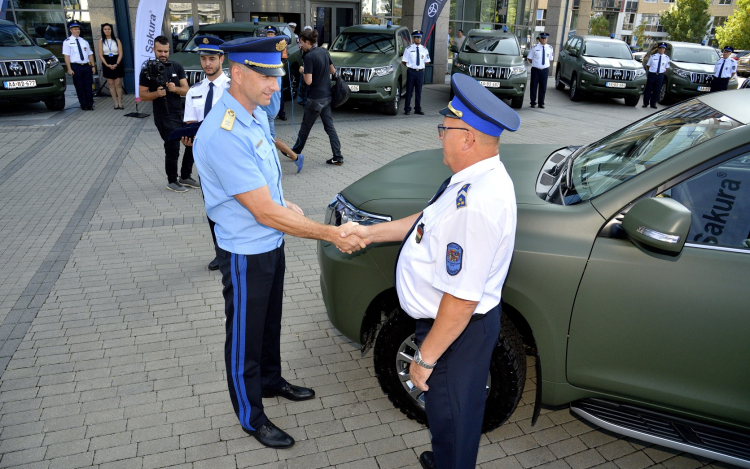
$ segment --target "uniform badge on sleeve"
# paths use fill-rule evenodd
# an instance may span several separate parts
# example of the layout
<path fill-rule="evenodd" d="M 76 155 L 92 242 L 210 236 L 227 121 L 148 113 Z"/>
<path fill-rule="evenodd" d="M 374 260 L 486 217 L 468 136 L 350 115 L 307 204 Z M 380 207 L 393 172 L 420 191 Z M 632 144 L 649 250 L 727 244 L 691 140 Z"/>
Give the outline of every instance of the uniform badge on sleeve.
<path fill-rule="evenodd" d="M 461 208 L 467 206 L 467 194 L 471 184 L 466 184 L 461 187 L 457 194 L 456 203 L 456 209 Z"/>
<path fill-rule="evenodd" d="M 424 233 L 424 223 L 420 223 L 417 227 L 416 231 L 416 235 L 415 240 L 416 238 L 416 242 L 418 245 L 421 241 Z"/>
<path fill-rule="evenodd" d="M 449 275 L 454 276 L 458 274 L 462 268 L 462 264 L 463 248 L 456 243 L 449 243 L 447 247 L 446 262 L 446 270 Z"/>

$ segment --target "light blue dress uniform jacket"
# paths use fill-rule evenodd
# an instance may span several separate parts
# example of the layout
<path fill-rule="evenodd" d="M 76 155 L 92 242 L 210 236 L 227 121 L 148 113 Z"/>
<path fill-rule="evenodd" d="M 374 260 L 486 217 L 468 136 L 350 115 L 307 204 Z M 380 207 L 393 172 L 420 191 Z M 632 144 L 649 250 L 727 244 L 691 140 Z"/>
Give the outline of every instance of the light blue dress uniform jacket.
<path fill-rule="evenodd" d="M 281 171 L 276 150 L 272 142 L 266 113 L 258 107 L 251 116 L 229 92 L 225 92 L 204 121 L 197 134 L 194 146 L 195 163 L 200 175 L 207 215 L 216 223 L 215 232 L 219 247 L 232 253 L 250 255 L 268 252 L 281 246 L 283 239 L 283 233 L 259 223 L 248 209 L 241 205 L 233 196 L 267 186 L 274 201 L 280 205 L 285 206 L 281 180 Z M 220 127 L 227 109 L 233 110 L 236 116 L 231 132 Z"/>

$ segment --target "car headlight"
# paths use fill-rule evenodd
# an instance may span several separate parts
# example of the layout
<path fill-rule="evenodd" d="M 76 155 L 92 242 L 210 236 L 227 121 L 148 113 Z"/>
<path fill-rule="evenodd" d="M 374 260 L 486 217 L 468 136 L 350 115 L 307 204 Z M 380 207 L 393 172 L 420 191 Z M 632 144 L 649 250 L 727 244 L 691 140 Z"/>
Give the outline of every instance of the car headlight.
<path fill-rule="evenodd" d="M 516 67 L 511 67 L 510 75 L 512 76 L 521 74 L 525 72 L 526 72 L 526 68 L 523 66 L 518 66 Z"/>
<path fill-rule="evenodd" d="M 378 67 L 374 68 L 373 71 L 375 76 L 379 76 L 380 77 L 388 75 L 392 73 L 393 73 L 394 69 L 393 65 L 388 65 L 390 66 Z"/>
<path fill-rule="evenodd" d="M 45 61 L 47 68 L 51 68 L 54 67 L 60 63 L 56 57 L 55 56 L 51 56 L 43 59 Z"/>
<path fill-rule="evenodd" d="M 599 68 L 593 65 L 589 64 L 583 64 L 582 68 L 586 71 L 593 74 L 598 74 Z"/>
<path fill-rule="evenodd" d="M 672 66 L 672 70 L 673 68 L 673 73 L 677 75 L 678 76 L 685 78 L 689 78 L 691 73 L 687 70 Z"/>
<path fill-rule="evenodd" d="M 645 69 L 639 69 L 635 71 L 635 78 L 641 77 L 642 76 L 646 74 L 646 73 Z"/>
<path fill-rule="evenodd" d="M 459 62 L 454 62 L 454 65 L 460 70 L 466 72 L 469 70 L 469 66 L 470 65 Z"/>
<path fill-rule="evenodd" d="M 389 216 L 371 213 L 357 209 L 347 201 L 341 194 L 337 194 L 327 208 L 325 222 L 327 224 L 335 226 L 339 226 L 350 221 L 363 225 L 371 225 L 391 221 L 392 218 Z"/>

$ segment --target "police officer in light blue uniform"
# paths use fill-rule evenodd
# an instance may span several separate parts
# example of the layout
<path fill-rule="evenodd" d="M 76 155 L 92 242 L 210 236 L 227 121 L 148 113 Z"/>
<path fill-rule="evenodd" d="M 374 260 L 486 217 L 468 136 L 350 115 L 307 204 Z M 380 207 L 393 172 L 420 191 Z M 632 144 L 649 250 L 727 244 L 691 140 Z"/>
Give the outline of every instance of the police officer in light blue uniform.
<path fill-rule="evenodd" d="M 550 67 L 554 57 L 553 47 L 547 44 L 549 33 L 540 33 L 538 37 L 539 42 L 529 51 L 528 59 L 531 64 L 530 105 L 533 109 L 537 104 L 537 94 L 538 98 L 539 108 L 544 109 L 545 105 L 545 99 Z"/>
<path fill-rule="evenodd" d="M 197 132 L 194 147 L 195 162 L 200 175 L 208 216 L 214 221 L 226 314 L 225 362 L 230 398 L 241 427 L 264 445 L 275 448 L 289 448 L 295 440 L 272 423 L 264 413 L 262 398 L 278 396 L 297 401 L 314 398 L 314 390 L 289 384 L 281 375 L 280 338 L 285 262 L 283 233 L 331 242 L 344 252 L 352 252 L 366 246 L 360 238 L 342 237 L 342 228 L 320 224 L 305 218 L 300 208 L 284 198 L 278 156 L 271 137 L 266 113 L 259 107 L 270 105 L 270 95 L 279 89 L 276 77 L 284 75 L 280 54 L 287 44 L 282 38 L 242 38 L 224 43 L 220 47 L 227 54 L 232 78 L 230 87 L 215 104 Z"/>
<path fill-rule="evenodd" d="M 657 48 L 658 52 L 651 55 L 646 65 L 647 73 L 647 82 L 643 96 L 643 108 L 646 108 L 650 103 L 650 107 L 656 109 L 656 102 L 657 103 L 665 72 L 670 62 L 670 57 L 665 54 L 667 43 L 660 43 Z"/>

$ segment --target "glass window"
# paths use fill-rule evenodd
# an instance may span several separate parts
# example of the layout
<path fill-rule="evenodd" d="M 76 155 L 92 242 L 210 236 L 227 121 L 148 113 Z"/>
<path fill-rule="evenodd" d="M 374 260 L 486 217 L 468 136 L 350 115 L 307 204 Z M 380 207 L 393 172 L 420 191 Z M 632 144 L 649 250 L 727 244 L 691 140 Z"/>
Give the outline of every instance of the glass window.
<path fill-rule="evenodd" d="M 520 55 L 519 48 L 515 37 L 472 36 L 470 36 L 464 42 L 461 52 L 479 53 L 505 55 Z"/>
<path fill-rule="evenodd" d="M 750 154 L 745 154 L 718 165 L 671 188 L 658 196 L 676 199 L 691 211 L 692 220 L 687 243 L 708 244 L 750 250 L 750 197 L 745 196 L 750 185 Z"/>
<path fill-rule="evenodd" d="M 546 18 L 547 10 L 545 9 L 543 10 L 537 10 L 536 21 L 536 26 L 540 27 L 544 27 L 546 23 Z"/>
<path fill-rule="evenodd" d="M 617 41 L 606 42 L 594 41 L 588 41 L 584 47 L 583 55 L 589 57 L 593 57 L 610 58 L 626 60 L 632 59 L 632 55 L 628 47 L 623 42 Z"/>
<path fill-rule="evenodd" d="M 219 38 L 226 42 L 235 39 L 254 36 L 254 32 L 223 31 L 213 31 L 211 32 L 204 32 L 200 34 Z M 183 49 L 183 51 L 189 51 L 194 50 L 197 46 L 194 41 L 195 37 L 192 37 Z"/>
<path fill-rule="evenodd" d="M 66 10 L 88 10 L 88 0 L 63 0 L 63 5 Z"/>
<path fill-rule="evenodd" d="M 0 24 L 0 46 L 30 46 L 34 45 L 29 37 L 17 26 L 15 24 L 9 25 Z"/>
<path fill-rule="evenodd" d="M 718 3 L 720 5 L 732 5 L 732 0 L 719 0 Z"/>
<path fill-rule="evenodd" d="M 713 48 L 705 47 L 673 47 L 671 58 L 673 61 L 680 62 L 684 62 L 704 64 L 714 65 L 718 58 L 715 51 Z"/>
<path fill-rule="evenodd" d="M 339 35 L 329 50 L 335 52 L 350 52 L 373 53 L 379 53 L 383 54 L 392 53 L 396 50 L 395 47 L 394 36 L 390 34 L 352 33 Z"/>
<path fill-rule="evenodd" d="M 11 0 L 14 8 L 17 9 L 46 9 L 53 8 L 62 6 L 60 0 Z"/>

